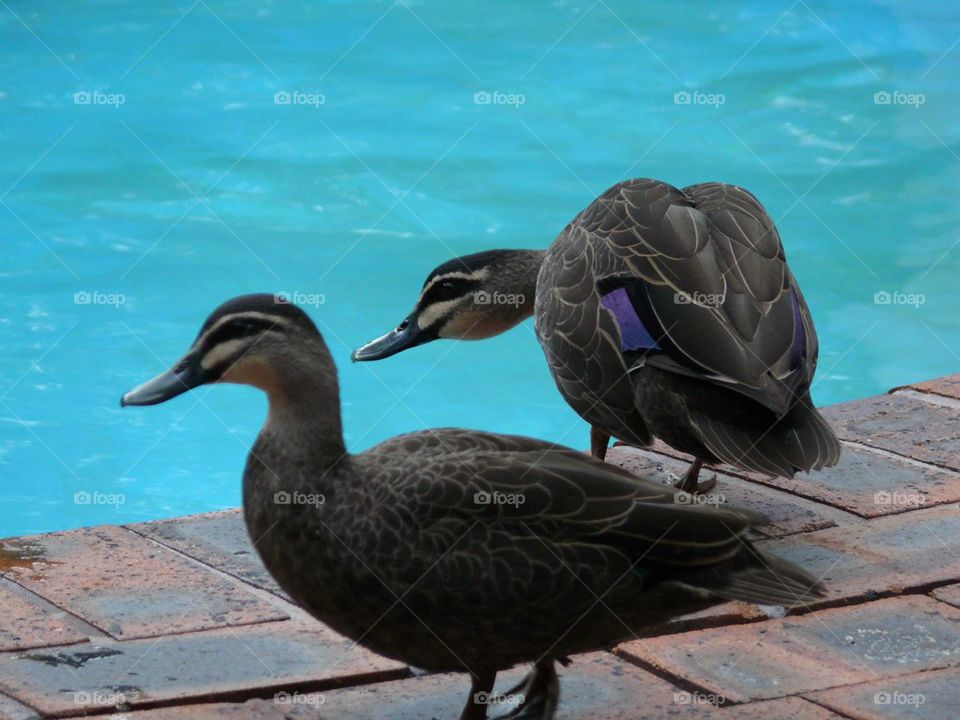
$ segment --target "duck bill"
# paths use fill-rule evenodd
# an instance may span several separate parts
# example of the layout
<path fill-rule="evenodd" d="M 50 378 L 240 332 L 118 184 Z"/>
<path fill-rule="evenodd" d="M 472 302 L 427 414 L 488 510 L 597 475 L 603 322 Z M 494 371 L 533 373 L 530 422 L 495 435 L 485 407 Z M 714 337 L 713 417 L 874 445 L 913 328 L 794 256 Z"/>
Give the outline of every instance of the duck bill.
<path fill-rule="evenodd" d="M 357 348 L 351 355 L 352 361 L 373 361 L 383 359 L 428 341 L 428 339 L 418 326 L 416 314 L 411 314 L 403 323 L 395 329 Z"/>
<path fill-rule="evenodd" d="M 191 356 L 187 356 L 173 369 L 163 373 L 131 390 L 121 397 L 121 406 L 148 406 L 162 403 L 186 392 L 206 382 L 206 374 L 200 366 Z"/>

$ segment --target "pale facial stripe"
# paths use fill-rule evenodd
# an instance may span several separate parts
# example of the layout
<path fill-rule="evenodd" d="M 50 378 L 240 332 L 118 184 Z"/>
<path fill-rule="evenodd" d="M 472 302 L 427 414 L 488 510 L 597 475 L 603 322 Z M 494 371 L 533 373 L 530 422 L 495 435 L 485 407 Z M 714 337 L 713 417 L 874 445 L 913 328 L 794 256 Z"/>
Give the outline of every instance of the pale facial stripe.
<path fill-rule="evenodd" d="M 219 343 L 204 355 L 201 360 L 201 367 L 205 370 L 209 370 L 234 357 L 240 355 L 240 350 L 252 344 L 254 337 L 245 337 Z"/>
<path fill-rule="evenodd" d="M 461 299 L 457 298 L 451 300 L 435 302 L 426 307 L 418 316 L 417 323 L 421 330 L 426 329 L 441 318 L 445 316 L 448 311 L 459 303 Z"/>
<path fill-rule="evenodd" d="M 424 287 L 420 294 L 420 299 L 438 282 L 450 279 L 458 279 L 478 281 L 483 281 L 489 276 L 490 270 L 487 266 L 471 272 L 453 271 L 435 276 Z"/>
<path fill-rule="evenodd" d="M 259 320 L 273 323 L 278 326 L 289 328 L 292 324 L 288 319 L 281 316 L 253 311 L 231 314 L 221 318 L 198 338 L 194 344 L 194 349 L 200 349 L 208 338 L 226 324 L 235 320 Z"/>

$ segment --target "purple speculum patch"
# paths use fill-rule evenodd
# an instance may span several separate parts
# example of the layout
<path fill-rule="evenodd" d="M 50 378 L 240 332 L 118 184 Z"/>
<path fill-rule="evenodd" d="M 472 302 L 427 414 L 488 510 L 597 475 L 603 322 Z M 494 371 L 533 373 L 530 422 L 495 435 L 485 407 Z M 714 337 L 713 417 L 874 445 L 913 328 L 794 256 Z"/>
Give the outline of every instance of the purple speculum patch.
<path fill-rule="evenodd" d="M 621 350 L 626 351 L 636 351 L 656 349 L 661 349 L 641 321 L 629 297 L 626 288 L 620 287 L 601 297 L 601 303 L 603 307 L 612 312 L 620 329 L 621 337 Z"/>

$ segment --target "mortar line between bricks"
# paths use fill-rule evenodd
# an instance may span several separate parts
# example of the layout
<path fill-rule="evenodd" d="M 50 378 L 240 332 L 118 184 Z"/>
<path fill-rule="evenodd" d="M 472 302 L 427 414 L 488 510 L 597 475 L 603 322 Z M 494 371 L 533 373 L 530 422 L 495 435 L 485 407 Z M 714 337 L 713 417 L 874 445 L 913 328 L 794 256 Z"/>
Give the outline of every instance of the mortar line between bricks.
<path fill-rule="evenodd" d="M 955 410 L 960 410 L 960 401 L 956 398 L 939 393 L 928 391 L 922 391 L 910 386 L 891 389 L 888 394 L 912 399 L 941 407 L 946 407 Z"/>
<path fill-rule="evenodd" d="M 610 652 L 616 657 L 669 683 L 674 687 L 689 693 L 698 693 L 704 695 L 714 694 L 713 690 L 694 681 L 688 679 L 656 664 L 617 648 L 613 648 Z M 729 706 L 743 704 L 730 701 L 724 704 Z"/>
<path fill-rule="evenodd" d="M 312 617 L 299 606 L 269 590 L 260 587 L 249 582 L 245 579 L 190 555 L 177 548 L 136 530 L 129 526 L 119 526 L 164 550 L 171 552 L 188 561 L 197 567 L 221 578 L 238 582 L 249 592 L 273 607 L 284 612 L 289 616 L 286 620 L 277 619 L 258 623 L 249 623 L 239 627 L 246 627 L 267 622 L 285 622 L 295 619 L 314 621 Z"/>
<path fill-rule="evenodd" d="M 899 453 L 890 449 L 868 444 L 860 440 L 847 439 L 843 438 L 842 443 L 858 449 L 871 451 L 883 455 L 897 459 L 901 461 L 907 461 L 907 464 L 911 464 L 919 466 L 928 470 L 933 469 L 953 474 L 955 475 L 960 474 L 960 470 L 957 468 L 928 461 L 920 460 L 910 456 Z"/>
<path fill-rule="evenodd" d="M 889 589 L 873 591 L 869 597 L 865 596 L 842 597 L 820 601 L 811 606 L 801 606 L 791 609 L 785 617 L 791 617 L 798 618 L 825 610 L 859 606 L 894 598 L 924 596 L 953 608 L 960 609 L 948 602 L 933 597 L 928 594 L 941 587 L 957 584 L 960 579 L 953 578 L 944 580 L 936 580 L 899 590 Z M 761 618 L 756 620 L 749 620 L 739 624 L 751 624 L 755 622 L 764 622 L 768 618 Z"/>
<path fill-rule="evenodd" d="M 319 693 L 351 687 L 357 687 L 413 678 L 408 667 L 391 670 L 379 670 L 355 676 L 296 682 L 279 683 L 268 687 L 250 687 L 231 690 L 214 691 L 192 697 L 179 696 L 163 699 L 137 701 L 124 715 L 134 712 L 163 708 L 188 707 L 194 705 L 212 705 L 220 703 L 241 703 L 251 700 L 260 700 L 271 701 L 275 695 L 282 692 Z M 38 718 L 49 718 L 98 717 L 118 714 L 117 708 L 113 706 L 86 706 L 53 715 L 43 715 L 31 706 L 26 706 L 37 713 Z M 13 701 L 25 704 L 14 696 Z"/>
<path fill-rule="evenodd" d="M 824 709 L 842 718 L 850 720 L 858 720 L 857 716 L 850 715 L 815 699 L 807 696 L 811 693 L 819 691 L 807 691 L 807 694 L 801 694 L 797 696 L 804 700 Z M 842 687 L 852 687 L 863 684 L 869 684 L 869 682 L 858 683 L 848 686 L 839 686 Z M 877 681 L 869 681 L 873 683 Z"/>
<path fill-rule="evenodd" d="M 18 591 L 28 594 L 31 599 L 37 599 L 41 601 L 37 605 L 44 609 L 54 608 L 68 616 L 82 627 L 82 632 L 87 635 L 87 639 L 76 643 L 64 643 L 37 647 L 24 650 L 26 652 L 54 647 L 78 645 L 90 641 L 94 642 L 115 640 L 106 631 L 89 622 L 72 610 L 62 607 L 38 592 L 22 584 L 7 574 L 0 575 L 5 581 L 15 585 Z"/>
<path fill-rule="evenodd" d="M 781 493 L 787 496 L 799 498 L 843 515 L 845 520 L 854 522 L 871 519 L 867 516 L 863 516 L 850 510 L 825 502 L 820 498 L 792 489 L 788 489 L 738 473 L 735 468 L 730 467 L 715 471 L 769 490 Z M 644 448 L 638 448 L 650 454 L 669 459 L 683 461 L 688 461 L 690 457 L 685 457 L 680 454 L 675 455 L 664 451 Z M 784 535 L 770 536 L 763 532 L 763 525 L 756 529 L 770 539 L 778 539 L 817 531 L 819 530 L 802 530 Z M 631 448 L 634 446 L 622 445 L 621 447 Z M 843 441 L 847 444 L 854 444 Z"/>
<path fill-rule="evenodd" d="M 10 695 L 6 692 L 0 692 L 0 712 L 4 711 L 3 702 L 7 705 L 6 709 L 14 708 L 19 712 L 23 710 L 27 711 L 33 715 L 24 715 L 30 720 L 40 720 L 42 716 L 39 710 Z"/>
<path fill-rule="evenodd" d="M 702 685 L 677 674 L 666 668 L 662 668 L 651 662 L 642 658 L 634 656 L 626 652 L 613 649 L 612 653 L 621 659 L 646 671 L 682 690 L 688 692 L 723 696 L 725 700 L 723 707 L 743 706 L 766 701 L 780 700 L 790 697 L 796 697 L 810 701 L 803 693 L 820 692 L 859 685 L 870 684 L 882 681 L 894 682 L 917 673 L 899 676 L 880 677 L 873 679 L 851 683 L 843 683 L 771 697 L 761 697 L 738 701 L 727 698 L 721 690 Z M 952 665 L 945 665 L 940 667 L 930 668 L 928 672 L 945 670 L 957 667 Z M 841 713 L 836 714 L 846 716 Z"/>
<path fill-rule="evenodd" d="M 900 454 L 885 448 L 868 445 L 860 441 L 852 440 L 844 440 L 843 443 L 856 449 L 872 453 L 885 458 L 893 460 L 928 471 L 932 469 L 948 474 L 959 475 L 960 471 L 942 467 L 931 463 Z"/>

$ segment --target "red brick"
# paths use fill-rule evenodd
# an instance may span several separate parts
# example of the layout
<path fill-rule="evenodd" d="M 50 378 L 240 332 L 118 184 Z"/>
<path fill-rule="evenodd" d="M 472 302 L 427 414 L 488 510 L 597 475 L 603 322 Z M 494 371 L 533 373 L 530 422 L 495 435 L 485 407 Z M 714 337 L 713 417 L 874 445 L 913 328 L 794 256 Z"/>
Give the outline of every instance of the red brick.
<path fill-rule="evenodd" d="M 82 644 L 16 653 L 0 654 L 0 691 L 46 715 L 85 714 L 112 709 L 119 702 L 136 709 L 149 704 L 184 704 L 233 700 L 238 695 L 264 697 L 284 688 L 305 687 L 315 689 L 390 679 L 407 674 L 404 665 L 378 657 L 311 620 L 288 621 L 167 636 L 159 638 Z"/>
<path fill-rule="evenodd" d="M 654 665 L 664 671 L 735 702 L 780 697 L 960 664 L 960 610 L 925 596 L 914 596 L 828 610 L 784 619 L 636 641 L 621 646 L 618 653 Z"/>
<path fill-rule="evenodd" d="M 52 611 L 21 595 L 24 591 L 16 592 L 3 580 L 0 584 L 0 605 L 3 609 L 3 619 L 0 625 L 0 652 L 82 642 L 88 638 L 72 627 L 67 620 L 66 613 Z"/>
<path fill-rule="evenodd" d="M 35 720 L 38 716 L 34 710 L 4 695 L 0 694 L 0 720 Z"/>
<path fill-rule="evenodd" d="M 897 388 L 894 388 L 893 392 L 898 390 L 909 389 L 920 392 L 940 395 L 960 400 L 960 374 L 956 374 Z"/>
<path fill-rule="evenodd" d="M 718 473 L 718 486 L 705 497 L 756 510 L 767 515 L 773 522 L 760 528 L 757 537 L 780 536 L 834 526 L 839 522 L 850 522 L 850 517 L 831 508 L 825 508 L 814 503 L 726 474 Z M 609 450 L 607 460 L 639 476 L 670 484 L 676 476 L 683 473 L 689 464 L 685 461 L 658 453 L 618 444 Z M 763 619 L 767 616 L 754 604 L 742 602 L 728 602 L 680 619 L 669 626 L 664 632 L 680 632 L 691 629 Z"/>
<path fill-rule="evenodd" d="M 137 638 L 286 619 L 286 613 L 261 599 L 239 582 L 225 578 L 125 529 L 112 526 L 103 527 L 56 533 L 25 539 L 43 549 L 43 562 L 35 563 L 31 569 L 15 568 L 6 573 L 9 578 L 83 619 L 116 639 Z"/>
<path fill-rule="evenodd" d="M 960 584 L 954 584 L 938 588 L 931 592 L 932 596 L 940 601 L 948 603 L 956 607 L 960 607 Z"/>
<path fill-rule="evenodd" d="M 773 478 L 744 471 L 736 471 L 756 482 L 768 485 L 868 518 L 910 511 L 917 508 L 960 501 L 960 474 L 865 448 L 845 445 L 839 462 L 836 466 L 812 473 L 798 472 L 793 479 Z"/>
<path fill-rule="evenodd" d="M 284 720 L 283 714 L 269 702 L 261 699 L 255 699 L 242 703 L 213 703 L 175 706 L 104 716 L 106 720 Z"/>
<path fill-rule="evenodd" d="M 903 394 L 893 394 L 845 403 L 824 408 L 823 413 L 841 438 L 884 449 L 917 460 L 952 469 L 960 469 L 960 410 L 912 398 Z"/>
<path fill-rule="evenodd" d="M 798 697 L 789 697 L 780 699 L 753 702 L 725 707 L 718 711 L 716 715 L 716 720 L 834 720 L 843 719 L 840 715 L 818 705 Z"/>
<path fill-rule="evenodd" d="M 589 718 L 593 720 L 658 720 L 667 717 L 683 720 L 687 718 L 713 718 L 718 711 L 708 704 L 689 702 L 694 696 L 677 689 L 665 681 L 608 653 L 601 652 L 575 656 L 570 667 L 560 669 L 560 718 Z M 427 718 L 454 718 L 458 716 L 469 695 L 470 683 L 467 674 L 441 674 L 300 696 L 276 704 L 292 720 L 316 720 L 317 716 L 342 720 L 423 720 Z M 529 667 L 521 666 L 499 674 L 495 692 L 505 693 L 518 683 Z M 489 715 L 494 718 L 507 709 L 491 705 Z"/>
<path fill-rule="evenodd" d="M 884 593 L 898 593 L 908 589 L 960 579 L 960 564 L 955 559 L 960 556 L 960 514 L 956 506 L 950 505 L 874 519 L 857 525 L 830 529 L 774 540 L 759 542 L 758 546 L 782 558 L 795 562 L 823 581 L 827 591 L 826 597 L 810 604 L 815 607 L 860 598 L 871 598 Z"/>
<path fill-rule="evenodd" d="M 757 529 L 766 537 L 775 537 L 821 529 L 857 520 L 841 512 L 798 497 L 747 481 L 729 474 L 718 472 L 716 489 L 702 497 L 707 500 L 750 508 L 766 515 L 772 523 Z M 621 445 L 610 449 L 607 460 L 643 477 L 668 483 L 687 470 L 689 463 L 679 458 Z M 712 470 L 704 470 L 700 478 L 706 478 L 714 474 Z M 782 479 L 778 483 L 790 482 Z"/>
<path fill-rule="evenodd" d="M 900 720 L 904 718 L 919 720 L 944 720 L 957 717 L 960 712 L 960 668 L 943 669 L 813 693 L 808 696 L 819 703 L 858 720 Z"/>
<path fill-rule="evenodd" d="M 266 570 L 249 538 L 240 508 L 167 520 L 128 525 L 128 529 L 143 535 L 262 589 L 269 591 L 285 599 L 290 598 L 276 583 Z"/>

